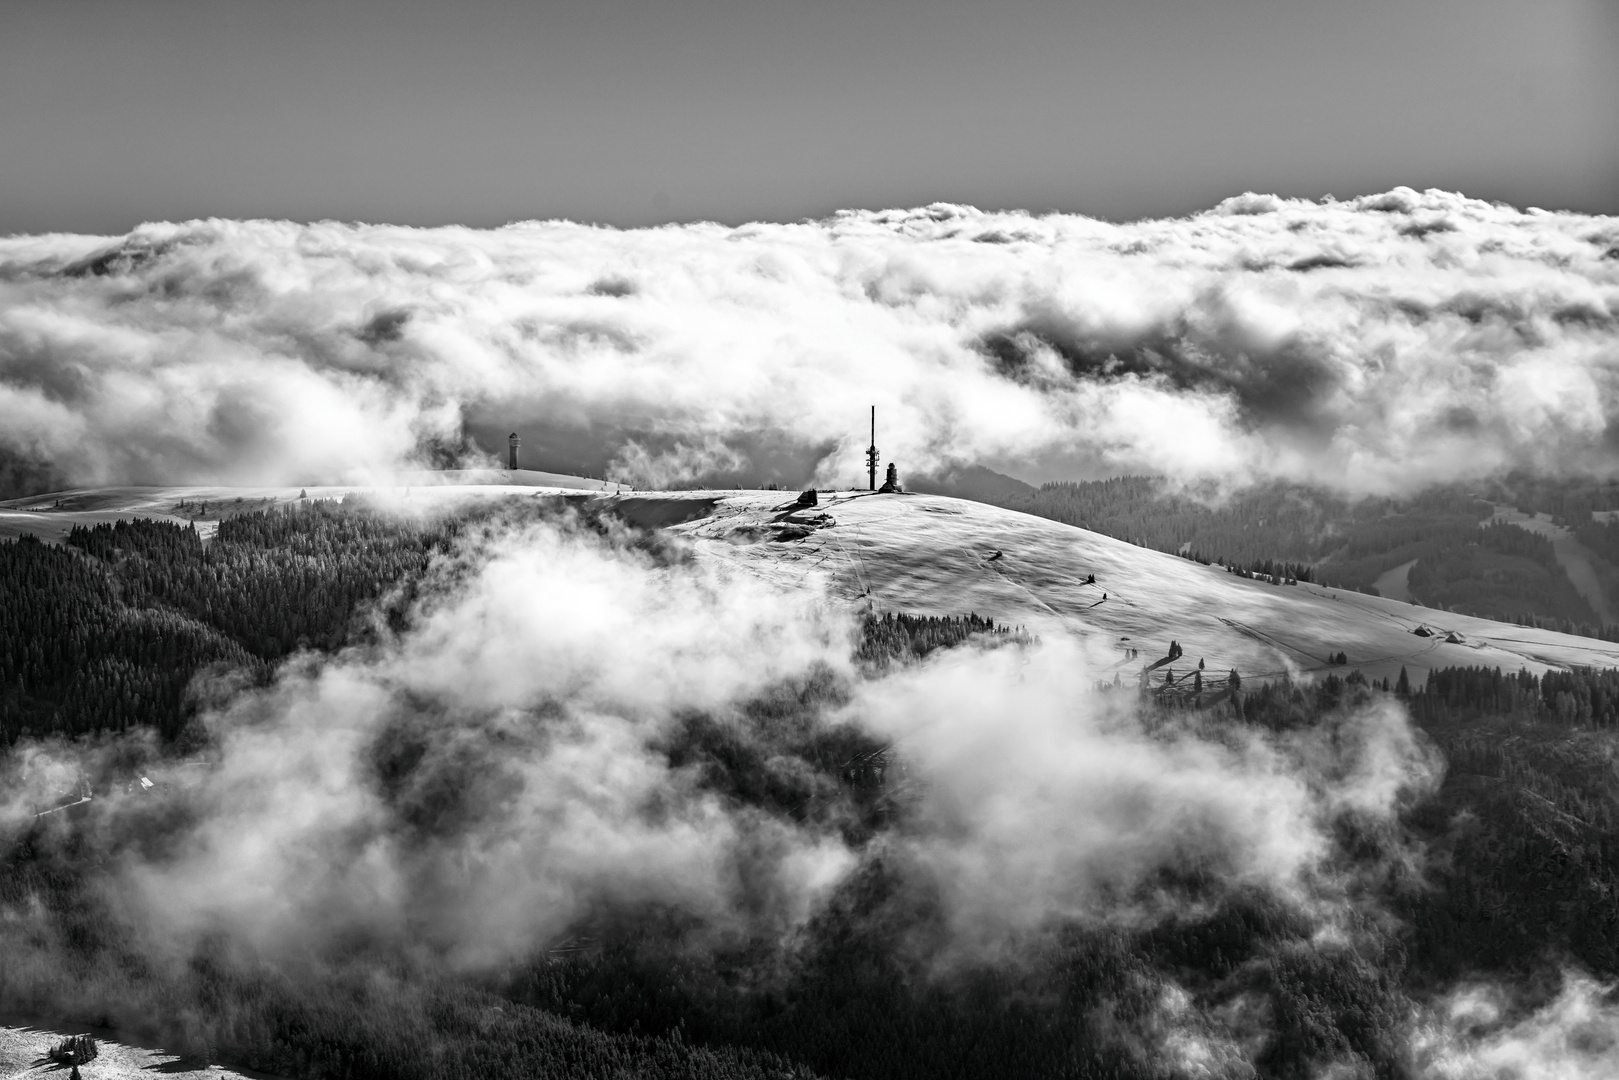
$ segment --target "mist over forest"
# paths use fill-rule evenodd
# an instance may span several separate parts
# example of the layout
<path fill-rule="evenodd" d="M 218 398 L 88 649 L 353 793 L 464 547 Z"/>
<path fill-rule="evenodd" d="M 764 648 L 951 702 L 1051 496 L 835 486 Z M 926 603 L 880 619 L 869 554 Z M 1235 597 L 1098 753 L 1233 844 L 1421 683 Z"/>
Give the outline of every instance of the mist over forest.
<path fill-rule="evenodd" d="M 556 501 L 410 516 L 356 498 L 234 514 L 205 549 L 191 528 L 153 521 L 79 528 L 61 547 L 26 539 L 0 543 L 4 589 L 5 885 L 0 1007 L 156 1038 L 192 1057 L 300 1076 L 459 1075 L 500 1064 L 523 1074 L 927 1076 L 952 1067 L 983 1075 L 1485 1075 L 1554 1055 L 1555 1075 L 1600 1075 L 1612 1062 L 1604 979 L 1613 975 L 1609 777 L 1619 686 L 1605 675 L 1510 679 L 1482 670 L 1434 674 L 1426 690 L 1346 678 L 1246 685 L 1210 671 L 1206 698 L 1148 697 L 1093 676 L 1105 662 L 1077 642 L 978 620 L 871 616 L 710 571 L 680 543 Z"/>

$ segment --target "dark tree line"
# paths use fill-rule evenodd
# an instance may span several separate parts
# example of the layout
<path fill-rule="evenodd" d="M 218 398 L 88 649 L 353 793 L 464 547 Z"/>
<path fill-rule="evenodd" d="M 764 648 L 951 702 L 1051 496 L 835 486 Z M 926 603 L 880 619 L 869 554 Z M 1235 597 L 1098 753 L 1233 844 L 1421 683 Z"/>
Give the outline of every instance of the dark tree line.
<path fill-rule="evenodd" d="M 1313 567 L 1307 564 L 1265 559 L 1242 566 L 1232 565 L 1226 566 L 1229 572 L 1241 577 L 1265 579 L 1282 584 L 1302 582 L 1311 583 L 1315 582 L 1315 572 Z M 1208 564 L 1208 561 L 1195 554 L 1191 554 L 1192 559 Z"/>
<path fill-rule="evenodd" d="M 104 565 L 27 537 L 0 544 L 0 611 L 0 734 L 8 745 L 23 733 L 76 735 L 150 725 L 171 737 L 180 729 L 185 691 L 196 671 L 216 663 L 263 673 L 262 664 L 237 642 L 211 626 L 170 609 L 126 604 L 118 577 Z"/>
<path fill-rule="evenodd" d="M 1479 969 L 1525 978 L 1538 972 L 1549 956 L 1559 956 L 1603 978 L 1619 977 L 1619 812 L 1619 785 L 1612 766 L 1619 748 L 1619 671 L 1582 668 L 1539 675 L 1474 667 L 1432 672 L 1424 689 L 1409 698 L 1413 715 L 1444 754 L 1448 771 L 1438 797 L 1414 809 L 1410 824 L 1422 840 L 1435 846 L 1433 896 L 1411 896 L 1407 912 L 1425 976 L 1435 980 L 1457 978 Z"/>
<path fill-rule="evenodd" d="M 1032 493 L 1007 497 L 999 503 L 1014 510 L 1052 519 L 1169 553 L 1191 553 L 1200 560 L 1247 567 L 1265 559 L 1304 562 L 1318 558 L 1329 523 L 1350 514 L 1347 505 L 1324 493 L 1282 486 L 1253 489 L 1221 503 L 1178 494 L 1160 477 L 1129 476 L 1099 481 L 1047 483 Z"/>
<path fill-rule="evenodd" d="M 1573 528 L 1576 538 L 1593 552 L 1609 563 L 1619 567 L 1619 522 L 1607 521 L 1600 522 L 1588 519 Z"/>
<path fill-rule="evenodd" d="M 1552 479 L 1517 473 L 1492 482 L 1487 489 L 1487 496 L 1496 502 L 1511 505 L 1528 514 L 1547 513 L 1555 523 L 1576 527 L 1591 520 L 1592 513 L 1619 509 L 1619 484 L 1576 479 Z"/>
<path fill-rule="evenodd" d="M 9 744 L 25 733 L 74 735 L 148 725 L 172 740 L 187 721 L 186 690 L 196 673 L 217 664 L 262 680 L 272 663 L 299 648 L 337 649 L 363 630 L 355 615 L 393 588 L 416 579 L 464 526 L 453 519 L 418 522 L 387 516 L 357 501 L 304 503 L 225 519 L 209 546 L 188 526 L 142 519 L 74 528 L 62 548 L 26 538 L 0 544 L 0 737 Z M 396 614 L 408 600 L 408 590 L 391 604 Z"/>
<path fill-rule="evenodd" d="M 1425 689 L 1409 698 L 1414 716 L 1422 723 L 1450 725 L 1474 719 L 1492 719 L 1508 722 L 1611 729 L 1619 727 L 1619 670 L 1583 667 L 1537 675 L 1523 670 L 1504 674 L 1500 668 L 1468 667 L 1440 669 L 1430 673 Z"/>
<path fill-rule="evenodd" d="M 855 655 L 857 660 L 870 663 L 881 663 L 899 660 L 920 659 L 939 649 L 949 648 L 974 640 L 995 644 L 1030 640 L 1022 629 L 997 625 L 993 620 L 972 614 L 961 616 L 919 616 L 890 612 L 881 616 L 869 615 L 863 620 L 860 639 Z"/>
<path fill-rule="evenodd" d="M 357 500 L 351 506 L 322 500 L 226 518 L 206 549 L 192 528 L 145 520 L 74 528 L 66 542 L 111 566 L 130 606 L 171 608 L 214 627 L 262 659 L 275 660 L 303 646 L 331 650 L 347 642 L 352 613 L 394 583 L 418 577 L 462 528 L 453 518 L 418 522 L 378 512 Z"/>
<path fill-rule="evenodd" d="M 1511 524 L 1495 523 L 1475 531 L 1459 541 L 1450 538 L 1418 561 L 1409 574 L 1409 588 L 1424 604 L 1505 621 L 1534 617 L 1565 620 L 1572 625 L 1589 625 L 1599 622 L 1589 603 L 1580 595 L 1557 560 L 1549 539 Z"/>

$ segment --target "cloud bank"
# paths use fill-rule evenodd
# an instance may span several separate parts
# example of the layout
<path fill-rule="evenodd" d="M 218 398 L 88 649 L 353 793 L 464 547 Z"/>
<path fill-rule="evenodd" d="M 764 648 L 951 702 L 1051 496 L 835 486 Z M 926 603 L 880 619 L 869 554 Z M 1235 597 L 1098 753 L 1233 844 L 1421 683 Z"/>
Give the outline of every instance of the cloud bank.
<path fill-rule="evenodd" d="M 820 222 L 616 230 L 553 220 L 480 230 L 221 220 L 143 226 L 124 238 L 49 236 L 0 239 L 0 455 L 7 489 L 124 482 L 360 480 L 405 464 L 474 463 L 511 427 L 521 427 L 534 465 L 609 470 L 644 485 L 712 480 L 852 483 L 860 471 L 868 404 L 879 406 L 881 451 L 909 474 L 978 461 L 1032 477 L 1145 470 L 1228 483 L 1282 477 L 1357 492 L 1393 492 L 1517 468 L 1608 476 L 1619 460 L 1619 220 L 1496 206 L 1444 192 L 1398 189 L 1379 196 L 1319 203 L 1245 194 L 1191 218 L 1112 224 L 1076 216 L 987 213 L 948 204 L 907 211 L 847 212 Z"/>

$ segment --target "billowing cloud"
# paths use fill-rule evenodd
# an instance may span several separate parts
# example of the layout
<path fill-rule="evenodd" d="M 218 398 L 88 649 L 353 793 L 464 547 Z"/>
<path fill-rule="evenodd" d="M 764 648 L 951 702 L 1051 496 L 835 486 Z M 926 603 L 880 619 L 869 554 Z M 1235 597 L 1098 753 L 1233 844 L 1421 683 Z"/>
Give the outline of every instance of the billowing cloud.
<path fill-rule="evenodd" d="M 940 902 L 949 956 L 971 955 L 1064 923 L 1129 925 L 1176 917 L 1235 888 L 1265 891 L 1327 928 L 1348 899 L 1332 830 L 1344 814 L 1388 822 L 1406 794 L 1433 782 L 1435 765 L 1393 703 L 1335 714 L 1308 732 L 1280 738 L 1234 726 L 1148 729 L 1129 692 L 1098 692 L 1091 681 L 1105 668 L 1074 642 L 958 651 L 877 679 L 853 669 L 850 615 L 810 590 L 777 591 L 748 576 L 730 577 L 700 561 L 549 518 L 490 528 L 435 566 L 404 632 L 330 658 L 294 657 L 268 687 L 202 686 L 210 765 L 163 763 L 140 738 L 90 748 L 23 743 L 10 759 L 0 828 L 12 829 L 84 771 L 128 777 L 135 762 L 161 785 L 158 794 L 101 789 L 89 825 L 104 845 L 108 902 L 166 948 L 223 934 L 265 956 L 329 956 L 357 946 L 438 957 L 457 967 L 499 965 L 604 921 L 664 910 L 718 934 L 778 938 L 805 921 L 858 865 L 878 858 Z M 857 731 L 865 746 L 894 745 L 896 813 L 874 839 L 862 831 L 858 795 L 816 745 Z M 784 802 L 738 796 L 744 787 L 795 792 Z M 1204 882 L 1196 896 L 1167 887 L 1178 874 Z M 780 699 L 801 703 L 787 711 L 755 705 Z"/>
<path fill-rule="evenodd" d="M 1359 491 L 1394 491 L 1518 467 L 1609 474 L 1619 463 L 1619 220 L 1496 206 L 1443 192 L 1399 190 L 1353 201 L 1319 203 L 1245 194 L 1191 218 L 1112 224 L 1076 216 L 988 213 L 944 204 L 911 211 L 847 212 L 819 222 L 617 230 L 560 222 L 523 223 L 489 231 L 253 221 L 147 225 L 122 238 L 26 237 L 0 241 L 0 449 L 11 484 L 356 479 L 404 464 L 480 461 L 468 436 L 524 428 L 526 451 L 655 483 L 713 478 L 853 481 L 861 466 L 867 405 L 879 406 L 881 450 L 907 473 L 976 460 L 1031 475 L 1142 469 L 1227 482 L 1278 476 Z"/>
<path fill-rule="evenodd" d="M 690 564 L 666 566 L 565 525 L 542 523 L 489 536 L 448 564 L 409 634 L 377 649 L 353 651 L 331 663 L 293 662 L 267 690 L 238 694 L 208 719 L 217 743 L 217 765 L 198 777 L 169 776 L 194 819 L 173 858 L 127 860 L 116 890 L 140 922 L 173 941 L 224 931 L 268 954 L 328 954 L 344 942 L 363 941 L 394 951 L 420 945 L 460 966 L 518 957 L 595 918 L 648 907 L 681 911 L 721 930 L 768 931 L 800 920 L 854 859 L 835 835 L 793 825 L 702 788 L 696 770 L 675 768 L 661 749 L 684 714 L 715 714 L 817 664 L 848 666 L 848 626 L 843 617 L 798 597 L 777 597 L 750 582 L 724 582 Z"/>
<path fill-rule="evenodd" d="M 1184 914 L 1192 900 L 1168 887 L 1164 875 L 1192 870 L 1227 887 L 1254 887 L 1285 898 L 1330 924 L 1353 885 L 1340 875 L 1332 824 L 1343 816 L 1386 823 L 1412 796 L 1434 790 L 1441 771 L 1437 753 L 1417 738 L 1401 708 L 1386 699 L 1323 717 L 1316 727 L 1284 738 L 1237 726 L 1218 733 L 1166 724 L 1146 731 L 1131 690 L 1102 694 L 1093 688 L 1094 673 L 1105 670 L 1072 642 L 1054 641 L 1035 650 L 956 654 L 874 685 L 857 701 L 867 724 L 895 741 L 914 788 L 915 819 L 899 848 L 939 886 L 962 946 L 971 947 L 1063 920 L 1143 923 Z"/>
<path fill-rule="evenodd" d="M 1585 1080 L 1614 1075 L 1619 1068 L 1619 1012 L 1610 1001 L 1612 989 L 1579 972 L 1566 971 L 1556 997 L 1535 1009 L 1525 1010 L 1501 987 L 1484 984 L 1466 985 L 1451 992 L 1418 1022 L 1411 1043 L 1417 1074 L 1437 1080 L 1471 1080 L 1476 1077 L 1511 1077 L 1517 1080 Z"/>

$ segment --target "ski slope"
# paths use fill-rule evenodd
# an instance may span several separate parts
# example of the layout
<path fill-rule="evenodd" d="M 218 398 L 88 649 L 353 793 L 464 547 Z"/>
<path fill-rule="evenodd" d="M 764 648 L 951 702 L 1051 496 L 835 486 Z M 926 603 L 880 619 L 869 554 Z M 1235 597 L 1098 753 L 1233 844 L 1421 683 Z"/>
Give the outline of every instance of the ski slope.
<path fill-rule="evenodd" d="M 1236 668 L 1246 679 L 1360 670 L 1371 678 L 1396 678 L 1402 666 L 1419 685 L 1432 668 L 1473 665 L 1538 672 L 1572 666 L 1619 666 L 1619 643 L 1525 628 L 1323 586 L 1269 584 L 1052 521 L 978 503 L 925 494 L 822 493 L 818 507 L 794 512 L 792 494 L 707 492 L 634 495 L 637 505 L 675 499 L 713 507 L 705 516 L 670 527 L 691 540 L 701 558 L 787 586 L 809 586 L 818 579 L 829 581 L 834 595 L 872 610 L 932 614 L 977 613 L 1045 635 L 1068 633 L 1087 639 L 1130 682 L 1145 662 L 1164 656 L 1173 638 L 1185 652 L 1169 666 L 1183 677 L 1203 659 L 1211 676 Z M 1329 663 L 1340 650 L 1348 656 L 1346 666 Z M 1413 633 L 1425 625 L 1434 636 Z"/>

